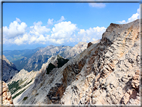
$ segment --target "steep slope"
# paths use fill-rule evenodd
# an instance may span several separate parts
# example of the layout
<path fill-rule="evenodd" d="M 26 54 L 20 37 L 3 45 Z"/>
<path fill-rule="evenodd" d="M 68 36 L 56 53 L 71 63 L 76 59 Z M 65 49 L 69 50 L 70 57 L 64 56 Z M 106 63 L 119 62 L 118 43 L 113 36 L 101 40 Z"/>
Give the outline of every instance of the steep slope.
<path fill-rule="evenodd" d="M 51 45 L 46 47 L 42 49 L 41 49 L 38 51 L 33 55 L 32 55 L 31 59 L 30 57 L 27 63 L 24 67 L 25 70 L 30 71 L 32 70 L 37 71 L 41 68 L 42 64 L 47 62 L 48 59 L 53 55 L 57 55 L 61 53 L 66 50 L 70 50 L 72 48 L 68 46 L 55 46 Z"/>
<path fill-rule="evenodd" d="M 19 72 L 14 64 L 8 61 L 10 60 L 6 59 L 6 58 L 3 54 L 3 61 L 2 59 L 3 63 L 3 71 L 2 75 L 3 77 L 3 81 L 7 82 L 9 80 L 16 74 Z M 0 64 L 1 66 L 1 61 Z M 0 58 L 1 60 L 1 56 Z"/>
<path fill-rule="evenodd" d="M 83 51 L 83 53 L 82 53 L 75 58 L 70 59 L 65 65 L 60 68 L 55 68 L 48 74 L 46 74 L 48 66 L 51 63 L 55 65 L 56 65 L 55 60 L 53 60 L 57 58 L 52 57 L 49 59 L 47 63 L 43 64 L 42 68 L 41 68 L 39 73 L 38 73 L 36 78 L 35 79 L 34 84 L 33 84 L 23 93 L 22 94 L 20 98 L 13 102 L 16 104 L 48 104 L 55 102 L 51 100 L 55 98 L 56 99 L 55 103 L 59 103 L 59 101 L 65 90 L 67 86 L 71 83 L 74 78 L 75 80 L 75 75 L 78 74 L 84 65 L 87 57 L 86 55 L 89 54 L 92 49 L 93 48 L 89 48 L 89 49 Z M 24 100 L 22 100 L 26 97 L 28 99 Z M 57 95 L 58 94 L 59 94 L 58 97 L 53 95 Z M 50 93 L 52 93 L 51 95 L 50 97 Z M 58 90 L 59 87 L 59 91 L 56 90 Z M 60 97 L 59 99 L 57 98 Z M 96 44 L 95 45 L 96 47 Z M 56 93 L 57 91 L 57 94 Z"/>
<path fill-rule="evenodd" d="M 140 105 L 140 75 L 139 77 L 140 71 L 141 62 L 140 49 L 140 43 L 139 24 L 139 20 L 126 24 L 119 25 L 111 23 L 109 27 L 107 28 L 105 33 L 102 36 L 102 38 L 99 43 L 95 44 L 88 43 L 88 48 L 83 51 L 82 53 L 71 59 L 63 66 L 60 68 L 55 68 L 48 74 L 46 74 L 47 68 L 49 64 L 52 60 L 48 60 L 48 63 L 44 64 L 37 75 L 33 84 L 16 100 L 15 104 L 39 104 L 37 105 L 46 104 L 51 104 L 74 105 L 101 105 L 114 104 L 116 105 L 123 104 Z"/>
<path fill-rule="evenodd" d="M 79 54 L 84 50 L 87 48 L 87 43 L 85 42 L 79 42 L 78 44 L 73 47 L 67 46 L 55 46 L 51 45 L 39 50 L 40 51 L 38 51 L 30 58 L 29 59 L 27 63 L 24 67 L 24 69 L 29 71 L 33 70 L 38 71 L 41 67 L 43 63 L 46 63 L 49 58 L 53 55 L 58 55 L 58 54 L 65 58 L 69 59 L 73 57 L 74 57 Z"/>
<path fill-rule="evenodd" d="M 13 77 L 13 78 L 8 84 L 10 90 L 13 95 L 12 94 L 14 101 L 14 103 L 17 104 L 16 102 L 18 101 L 20 96 L 21 96 L 21 93 L 17 95 L 19 96 L 17 98 L 17 96 L 15 97 L 16 94 L 17 94 L 16 90 L 17 91 L 20 92 L 21 92 L 21 91 L 22 90 L 24 90 L 24 91 L 22 91 L 22 93 L 25 91 L 25 89 L 26 89 L 33 83 L 34 79 L 33 77 L 38 74 L 38 75 L 42 73 L 37 72 L 33 72 L 32 70 L 32 72 L 28 72 L 24 70 L 21 70 L 18 74 Z M 61 67 L 66 63 L 68 62 L 68 59 L 64 59 L 64 58 L 58 55 L 57 56 L 53 56 L 50 58 L 49 58 L 48 62 L 43 64 L 42 69 L 46 67 L 44 74 L 45 72 L 45 76 L 49 74 L 52 70 L 52 69 L 56 69 L 55 70 Z M 26 83 L 26 84 L 30 82 L 27 82 L 27 80 L 28 78 L 28 81 L 32 81 L 32 83 L 29 85 L 28 86 L 26 85 L 24 83 Z M 15 85 L 13 84 L 17 83 L 18 85 L 18 87 L 23 87 L 21 88 L 19 88 L 15 87 Z M 23 100 L 26 98 L 27 98 L 29 97 L 24 97 Z M 38 95 L 38 94 L 39 93 L 35 94 Z M 26 78 L 26 82 L 25 80 Z M 23 81 L 25 82 L 23 83 Z M 23 85 L 24 84 L 24 87 L 23 86 Z M 12 85 L 13 87 L 11 87 Z M 19 89 L 21 90 L 19 91 L 19 90 Z M 15 91 L 16 93 L 15 95 Z M 22 83 L 22 86 L 21 84 Z"/>
<path fill-rule="evenodd" d="M 41 49 L 42 49 L 40 46 L 39 48 L 33 49 L 18 50 L 4 50 L 3 53 L 9 61 L 14 63 L 19 71 L 20 70 L 27 64 L 29 58 L 36 52 Z"/>
<path fill-rule="evenodd" d="M 140 43 L 139 24 L 139 20 L 135 21 L 128 24 L 120 25 L 111 23 L 103 35 L 101 40 L 99 44 L 95 47 L 94 48 L 89 55 L 89 57 L 86 61 L 86 63 L 80 73 L 76 76 L 76 80 L 73 81 L 70 86 L 67 87 L 61 100 L 62 105 L 63 104 L 71 104 L 80 105 L 93 104 L 97 105 L 104 104 L 102 105 L 111 104 L 125 104 L 140 105 L 140 75 L 139 77 L 140 71 Z"/>
<path fill-rule="evenodd" d="M 15 99 L 17 97 L 23 92 L 33 83 L 37 73 L 39 72 L 35 72 L 33 71 L 29 72 L 23 69 L 21 70 L 19 70 L 21 71 L 14 76 L 13 77 L 7 84 L 8 84 L 8 87 L 12 95 L 12 99 Z"/>
<path fill-rule="evenodd" d="M 67 50 L 61 53 L 60 55 L 64 57 L 64 58 L 68 58 L 69 59 L 73 57 L 74 57 L 79 54 L 87 48 L 87 44 L 89 43 L 83 42 L 79 42 L 78 44 L 73 47 L 69 50 Z"/>

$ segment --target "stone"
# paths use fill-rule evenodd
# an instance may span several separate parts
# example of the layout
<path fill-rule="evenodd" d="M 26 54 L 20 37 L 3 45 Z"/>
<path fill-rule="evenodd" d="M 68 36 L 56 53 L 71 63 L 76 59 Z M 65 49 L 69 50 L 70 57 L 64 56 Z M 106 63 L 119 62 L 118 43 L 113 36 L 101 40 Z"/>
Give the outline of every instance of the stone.
<path fill-rule="evenodd" d="M 110 25 L 103 34 L 101 39 L 98 43 L 90 45 L 89 47 L 73 58 L 71 59 L 63 66 L 61 68 L 53 69 L 49 75 L 46 74 L 46 68 L 50 62 L 54 59 L 49 59 L 47 63 L 43 65 L 35 79 L 34 83 L 20 96 L 16 103 L 19 104 L 38 104 L 42 102 L 46 99 L 46 104 L 53 104 L 72 105 L 77 106 L 82 105 L 82 106 L 86 105 L 87 106 L 91 104 L 91 103 L 96 106 L 97 104 L 104 105 L 114 105 L 114 106 L 122 104 L 122 105 L 133 105 L 131 104 L 140 105 L 140 93 L 139 89 L 140 85 L 140 76 L 139 78 L 140 70 L 140 54 L 139 49 L 140 45 L 139 28 L 140 28 L 139 23 L 139 19 L 134 21 L 127 24 L 110 24 Z M 33 90 L 37 90 L 38 95 L 32 93 Z M 22 99 L 27 96 L 29 100 L 23 101 Z"/>
<path fill-rule="evenodd" d="M 1 92 L 0 97 L 0 98 L 3 97 L 2 100 L 3 98 L 2 103 L 0 101 L 0 104 L 4 105 L 2 106 L 7 106 L 14 107 L 12 97 L 10 92 L 9 91 L 7 84 L 3 81 L 2 82 L 0 81 L 2 84 L 2 88 L 3 88 L 5 89 Z"/>

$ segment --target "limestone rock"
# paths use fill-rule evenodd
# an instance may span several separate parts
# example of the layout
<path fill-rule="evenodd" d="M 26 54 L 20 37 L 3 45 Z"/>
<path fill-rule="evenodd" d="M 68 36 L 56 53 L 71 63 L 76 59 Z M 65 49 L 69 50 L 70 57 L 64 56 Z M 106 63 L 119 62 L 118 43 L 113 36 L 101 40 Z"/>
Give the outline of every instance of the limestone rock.
<path fill-rule="evenodd" d="M 16 103 L 19 104 L 51 104 L 74 105 L 81 105 L 85 106 L 92 105 L 94 106 L 99 105 L 114 105 L 116 106 L 121 104 L 124 105 L 140 105 L 140 76 L 139 78 L 141 64 L 140 45 L 139 21 L 139 20 L 137 20 L 127 24 L 110 24 L 110 25 L 103 34 L 101 40 L 95 44 L 90 45 L 89 47 L 75 57 L 71 59 L 64 65 L 60 68 L 55 68 L 48 74 L 46 74 L 46 69 L 53 60 L 54 59 L 50 58 L 47 63 L 43 65 L 36 77 L 33 84 L 20 96 Z"/>
<path fill-rule="evenodd" d="M 91 46 L 92 44 L 93 43 L 89 42 L 87 48 Z"/>
<path fill-rule="evenodd" d="M 140 79 L 139 75 L 140 69 L 140 43 L 139 24 L 139 20 L 134 21 L 128 24 L 119 25 L 117 24 L 112 24 L 107 28 L 105 33 L 104 33 L 100 42 L 97 46 L 95 46 L 91 52 L 92 53 L 87 56 L 89 56 L 86 60 L 86 62 L 80 73 L 76 75 L 77 78 L 80 74 L 81 75 L 78 79 L 73 81 L 66 89 L 61 99 L 61 103 L 67 105 L 91 105 L 106 105 L 111 104 L 115 105 L 119 104 L 130 105 L 140 105 Z M 78 88 L 76 89 L 72 88 L 73 86 Z"/>
<path fill-rule="evenodd" d="M 5 106 L 13 106 L 14 107 L 12 98 L 11 93 L 10 93 L 7 85 L 4 81 L 0 81 L 2 83 L 1 86 L 2 84 L 2 89 L 0 93 L 0 103 L 1 105 L 1 101 L 2 101 L 2 105 Z M 1 100 L 1 99 L 2 99 L 2 100 Z"/>

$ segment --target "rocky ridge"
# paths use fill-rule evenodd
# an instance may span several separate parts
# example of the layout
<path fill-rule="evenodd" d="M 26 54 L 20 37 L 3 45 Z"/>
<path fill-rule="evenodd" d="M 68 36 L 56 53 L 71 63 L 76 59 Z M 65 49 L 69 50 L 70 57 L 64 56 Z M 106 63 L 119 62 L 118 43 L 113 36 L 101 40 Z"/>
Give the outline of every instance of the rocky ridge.
<path fill-rule="evenodd" d="M 50 104 L 54 103 L 58 104 L 60 101 L 61 97 L 67 86 L 71 84 L 72 80 L 75 79 L 75 75 L 79 73 L 85 63 L 87 56 L 85 55 L 89 54 L 92 48 L 88 48 L 90 49 L 85 50 L 75 58 L 70 59 L 65 65 L 60 68 L 54 68 L 47 76 L 46 71 L 46 70 L 49 64 L 51 63 L 55 65 L 56 65 L 55 57 L 51 57 L 48 61 L 47 63 L 43 64 L 41 70 L 40 68 L 40 72 L 37 75 L 34 82 L 21 96 L 18 100 L 14 101 L 15 104 Z M 26 100 L 22 100 L 25 98 L 27 98 Z M 97 45 L 95 44 L 94 44 L 95 46 Z M 59 91 L 58 89 L 59 87 Z"/>
<path fill-rule="evenodd" d="M 87 43 L 85 42 L 79 42 L 78 44 L 73 47 L 67 46 L 55 46 L 51 45 L 46 47 L 39 50 L 28 59 L 27 63 L 24 67 L 24 69 L 30 72 L 32 70 L 36 71 L 40 70 L 41 67 L 43 63 L 46 63 L 51 56 L 54 56 L 59 55 L 67 59 L 72 59 L 70 58 L 74 57 L 79 54 L 84 50 L 87 48 Z"/>
<path fill-rule="evenodd" d="M 140 105 L 140 69 L 141 65 L 140 46 L 139 20 L 126 24 L 115 24 L 111 23 L 110 25 L 103 34 L 101 39 L 99 43 L 93 44 L 92 43 L 88 44 L 88 48 L 86 49 L 75 57 L 69 60 L 65 65 L 60 68 L 55 68 L 48 74 L 46 74 L 46 70 L 48 66 L 54 59 L 50 58 L 47 63 L 42 66 L 35 79 L 33 84 L 30 85 L 28 89 L 24 91 L 21 95 L 15 102 L 15 104 L 36 104 L 40 105 L 45 104 L 51 104 L 74 105 L 121 105 Z"/>
<path fill-rule="evenodd" d="M 115 105 L 120 104 L 129 105 L 140 105 L 140 65 L 140 43 L 139 24 L 139 20 L 126 24 L 120 25 L 111 23 L 109 27 L 107 28 L 105 33 L 102 36 L 100 43 L 96 46 L 94 48 L 89 55 L 90 56 L 86 59 L 86 63 L 79 74 L 77 75 L 76 76 L 76 80 L 75 80 L 67 87 L 61 100 L 61 104 L 70 105 L 89 105 L 87 104 L 96 105 L 106 105 L 111 104 Z"/>
<path fill-rule="evenodd" d="M 27 63 L 24 67 L 24 69 L 28 71 L 33 71 L 31 70 L 37 71 L 41 69 L 39 68 L 41 68 L 43 63 L 46 63 L 51 56 L 54 56 L 59 54 L 63 52 L 64 51 L 69 50 L 72 48 L 68 46 L 55 46 L 51 45 L 49 46 L 48 46 L 44 48 L 43 48 L 38 51 L 33 55 L 29 58 Z"/>
<path fill-rule="evenodd" d="M 73 47 L 69 50 L 67 50 L 62 53 L 61 52 L 61 56 L 65 57 L 63 58 L 68 58 L 69 59 L 76 56 L 82 52 L 87 48 L 87 44 L 89 43 L 85 42 L 79 42 L 78 44 Z"/>

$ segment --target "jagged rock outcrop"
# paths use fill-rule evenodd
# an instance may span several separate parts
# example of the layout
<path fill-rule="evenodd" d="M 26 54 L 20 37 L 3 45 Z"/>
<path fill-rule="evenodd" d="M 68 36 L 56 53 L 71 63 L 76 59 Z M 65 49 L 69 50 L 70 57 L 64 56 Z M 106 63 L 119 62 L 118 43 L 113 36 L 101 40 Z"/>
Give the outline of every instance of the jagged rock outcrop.
<path fill-rule="evenodd" d="M 39 50 L 29 58 L 27 63 L 24 67 L 25 70 L 29 71 L 29 72 L 33 70 L 36 71 L 40 70 L 40 69 L 42 66 L 42 64 L 46 63 L 51 56 L 54 56 L 60 54 L 64 51 L 67 51 L 71 49 L 71 47 L 69 46 L 55 46 L 51 45 L 49 46 L 48 46 Z"/>
<path fill-rule="evenodd" d="M 8 81 L 11 79 L 12 79 L 13 76 L 19 72 L 14 64 L 8 61 L 10 60 L 6 59 L 6 58 L 3 54 L 3 60 L 0 56 L 0 60 L 1 60 L 4 62 L 3 63 L 3 71 L 2 75 L 3 77 L 3 81 L 7 82 Z M 0 62 L 0 66 L 1 65 L 1 61 Z"/>
<path fill-rule="evenodd" d="M 73 47 L 67 46 L 55 46 L 51 45 L 46 47 L 39 50 L 29 58 L 27 63 L 24 67 L 24 69 L 29 71 L 33 70 L 36 71 L 40 70 L 41 67 L 43 63 L 46 63 L 51 56 L 54 56 L 59 55 L 67 59 L 72 59 L 70 58 L 74 57 L 79 54 L 87 48 L 87 43 L 85 42 L 79 42 L 78 44 Z"/>
<path fill-rule="evenodd" d="M 64 57 L 64 58 L 68 58 L 69 59 L 76 56 L 82 52 L 87 48 L 87 44 L 89 43 L 86 42 L 79 42 L 78 44 L 73 47 L 69 50 L 67 50 L 61 53 L 60 55 Z"/>
<path fill-rule="evenodd" d="M 141 65 L 140 46 L 139 20 L 126 24 L 115 24 L 111 23 L 110 25 L 103 34 L 101 39 L 99 43 L 93 44 L 86 49 L 75 57 L 69 60 L 65 65 L 60 68 L 55 68 L 48 74 L 46 74 L 46 70 L 52 58 L 45 64 L 42 67 L 40 71 L 37 75 L 34 82 L 21 96 L 16 103 L 19 104 L 52 104 L 75 105 L 115 105 L 119 104 L 126 105 L 140 105 L 140 69 Z"/>
<path fill-rule="evenodd" d="M 88 48 L 90 49 L 85 50 L 75 58 L 70 59 L 65 65 L 60 68 L 54 68 L 49 74 L 45 73 L 47 72 L 48 65 L 51 63 L 55 65 L 56 65 L 56 57 L 51 57 L 48 61 L 47 63 L 43 64 L 41 69 L 39 73 L 37 75 L 34 82 L 26 91 L 22 93 L 21 97 L 15 101 L 15 104 L 50 104 L 54 103 L 56 104 L 60 103 L 60 100 L 67 86 L 71 84 L 71 82 L 75 79 L 75 75 L 76 75 L 80 72 L 86 61 L 87 55 L 91 52 L 92 48 Z M 94 44 L 95 46 L 97 45 L 95 44 Z M 26 100 L 23 99 L 26 98 Z"/>
<path fill-rule="evenodd" d="M 87 48 L 88 48 L 94 43 L 89 42 L 87 46 Z"/>
<path fill-rule="evenodd" d="M 11 106 L 12 107 L 13 106 L 14 107 L 14 105 L 13 105 L 13 100 L 12 100 L 12 97 L 11 94 L 9 91 L 7 84 L 4 81 L 0 81 L 0 85 L 2 87 L 2 90 L 0 91 L 0 106 L 2 104 L 2 106 Z M 2 85 L 2 86 L 1 85 Z M 1 102 L 2 101 L 2 102 Z"/>
<path fill-rule="evenodd" d="M 140 75 L 139 77 L 140 71 L 140 60 L 141 62 L 140 53 L 140 43 L 139 24 L 139 20 L 126 24 L 120 25 L 112 23 L 106 30 L 106 31 L 103 35 L 101 40 L 99 44 L 96 46 L 94 48 L 88 56 L 89 56 L 86 61 L 86 63 L 79 74 L 76 76 L 76 80 L 74 81 L 67 87 L 61 100 L 61 103 L 67 105 L 73 104 L 78 105 L 84 105 L 88 104 L 95 105 L 120 104 L 127 104 L 140 105 Z"/>

